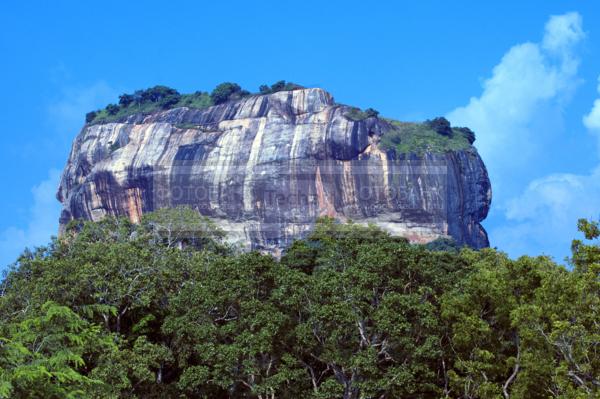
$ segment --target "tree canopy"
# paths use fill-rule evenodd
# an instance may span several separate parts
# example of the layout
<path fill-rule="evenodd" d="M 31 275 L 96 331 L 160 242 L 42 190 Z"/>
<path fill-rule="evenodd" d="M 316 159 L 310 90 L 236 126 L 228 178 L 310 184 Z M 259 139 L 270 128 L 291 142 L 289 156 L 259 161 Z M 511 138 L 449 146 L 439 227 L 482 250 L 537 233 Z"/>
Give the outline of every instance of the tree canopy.
<path fill-rule="evenodd" d="M 221 104 L 231 100 L 239 99 L 250 94 L 248 91 L 242 89 L 241 86 L 235 83 L 228 82 L 224 82 L 216 86 L 216 87 L 211 93 L 211 97 L 214 104 Z"/>
<path fill-rule="evenodd" d="M 377 228 L 338 223 L 331 219 L 321 219 L 312 234 L 289 247 L 280 260 L 257 252 L 240 253 L 223 242 L 224 232 L 191 209 L 179 208 L 146 215 L 138 226 L 124 219 L 108 218 L 100 222 L 74 222 L 47 247 L 25 252 L 0 284 L 0 398 L 183 398 L 587 398 L 600 397 L 600 248 L 590 241 L 574 240 L 571 271 L 545 257 L 512 259 L 493 249 L 478 250 L 412 245 Z M 599 224 L 581 220 L 578 226 L 588 240 L 596 240 L 600 234 Z"/>

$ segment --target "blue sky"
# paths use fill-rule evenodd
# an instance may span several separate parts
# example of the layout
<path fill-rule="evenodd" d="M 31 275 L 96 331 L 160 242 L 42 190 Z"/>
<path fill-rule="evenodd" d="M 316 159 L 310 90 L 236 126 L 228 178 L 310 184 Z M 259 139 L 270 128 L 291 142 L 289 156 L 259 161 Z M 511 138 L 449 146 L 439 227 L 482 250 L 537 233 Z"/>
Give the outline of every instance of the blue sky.
<path fill-rule="evenodd" d="M 161 83 L 182 91 L 209 90 L 222 81 L 234 81 L 253 91 L 260 85 L 282 79 L 328 89 L 339 102 L 378 109 L 385 116 L 406 120 L 420 120 L 444 114 L 454 123 L 470 126 L 478 135 L 476 143 L 490 171 L 494 192 L 493 208 L 485 224 L 493 244 L 513 256 L 548 254 L 560 261 L 569 253 L 570 240 L 576 236 L 576 218 L 600 216 L 600 27 L 600 3 L 591 1 L 403 2 L 302 1 L 226 2 L 170 1 L 118 2 L 32 1 L 28 2 L 3 2 L 0 6 L 0 72 L 3 94 L 0 98 L 0 178 L 4 187 L 0 196 L 0 267 L 13 261 L 24 247 L 43 244 L 56 232 L 59 205 L 54 198 L 59 176 L 86 112 L 116 101 L 119 94 Z"/>

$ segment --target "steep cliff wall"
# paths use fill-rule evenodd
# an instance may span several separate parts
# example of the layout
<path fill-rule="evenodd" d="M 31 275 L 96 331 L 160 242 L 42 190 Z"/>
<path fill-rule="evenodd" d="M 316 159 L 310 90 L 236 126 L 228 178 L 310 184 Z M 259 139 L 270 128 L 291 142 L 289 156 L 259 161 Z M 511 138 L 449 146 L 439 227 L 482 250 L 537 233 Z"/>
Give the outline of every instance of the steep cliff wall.
<path fill-rule="evenodd" d="M 124 118 L 117 123 L 86 125 L 75 140 L 57 195 L 64 206 L 60 221 L 62 226 L 75 217 L 96 220 L 108 215 L 124 215 L 137 222 L 143 213 L 165 207 L 189 205 L 213 219 L 228 232 L 231 239 L 252 248 L 276 251 L 308 232 L 317 217 L 326 215 L 361 223 L 372 222 L 396 234 L 417 242 L 427 242 L 441 236 L 452 236 L 456 241 L 478 248 L 488 246 L 487 234 L 480 224 L 487 214 L 491 199 L 491 190 L 485 166 L 473 146 L 450 151 L 427 150 L 420 153 L 401 153 L 384 149 L 379 140 L 395 128 L 390 122 L 376 117 L 354 120 L 348 117 L 349 108 L 335 103 L 330 94 L 321 89 L 303 89 L 256 96 L 203 109 L 178 108 L 146 115 L 137 114 Z"/>

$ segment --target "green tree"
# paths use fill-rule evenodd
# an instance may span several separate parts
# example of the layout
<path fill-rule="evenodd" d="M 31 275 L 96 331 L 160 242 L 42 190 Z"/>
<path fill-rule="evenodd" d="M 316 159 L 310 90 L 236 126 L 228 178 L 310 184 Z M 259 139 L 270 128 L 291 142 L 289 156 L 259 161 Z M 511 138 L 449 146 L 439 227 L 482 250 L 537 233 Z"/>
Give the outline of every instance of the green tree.
<path fill-rule="evenodd" d="M 164 331 L 173 336 L 184 370 L 177 385 L 192 396 L 213 397 L 227 393 L 234 397 L 256 397 L 260 398 L 295 397 L 307 383 L 304 379 L 304 369 L 287 351 L 291 344 L 292 320 L 279 303 L 279 279 L 292 271 L 285 269 L 271 258 L 253 253 L 234 258 L 224 258 L 200 265 L 198 279 L 186 285 L 173 302 L 173 309 L 164 326 Z"/>
<path fill-rule="evenodd" d="M 452 129 L 450 123 L 446 118 L 442 117 L 436 117 L 435 119 L 429 120 L 425 122 L 428 126 L 439 134 L 445 136 L 452 136 Z"/>
<path fill-rule="evenodd" d="M 110 115 L 116 115 L 119 111 L 120 109 L 118 105 L 114 104 L 110 104 L 106 106 L 106 112 Z"/>
<path fill-rule="evenodd" d="M 454 128 L 463 134 L 466 137 L 470 144 L 473 144 L 476 138 L 475 134 L 472 130 L 467 127 L 457 127 L 459 128 Z"/>
<path fill-rule="evenodd" d="M 91 123 L 96 118 L 97 114 L 97 112 L 95 111 L 91 111 L 86 114 L 86 123 Z"/>
<path fill-rule="evenodd" d="M 4 293 L 0 298 L 0 322 L 15 323 L 22 319 L 22 310 L 49 300 L 71 308 L 90 322 L 102 325 L 104 333 L 117 336 L 118 352 L 99 353 L 97 357 L 98 368 L 94 370 L 95 378 L 105 381 L 120 395 L 148 397 L 168 393 L 167 381 L 179 372 L 173 361 L 168 339 L 160 331 L 170 297 L 181 288 L 190 277 L 190 258 L 225 247 L 211 243 L 209 236 L 219 241 L 222 234 L 213 226 L 205 225 L 204 220 L 198 213 L 187 209 L 173 209 L 146 216 L 138 226 L 124 219 L 108 218 L 100 222 L 75 222 L 70 225 L 64 235 L 47 249 L 21 257 L 18 269 L 9 274 L 4 283 Z M 183 232 L 175 229 L 185 219 L 189 228 Z M 167 240 L 165 233 L 169 228 L 172 235 Z M 187 244 L 180 246 L 178 239 Z"/>
<path fill-rule="evenodd" d="M 218 85 L 211 93 L 211 97 L 214 104 L 221 104 L 228 101 L 233 97 L 242 93 L 242 89 L 238 84 L 229 82 L 225 82 Z"/>
<path fill-rule="evenodd" d="M 323 219 L 309 239 L 316 253 L 304 258 L 302 269 L 313 270 L 304 295 L 288 296 L 297 299 L 299 303 L 287 305 L 298 309 L 295 354 L 306 368 L 316 397 L 410 397 L 417 398 L 436 397 L 441 391 L 437 383 L 441 352 L 441 335 L 437 302 L 445 285 L 462 274 L 462 266 L 449 254 L 430 255 L 425 249 L 409 245 L 406 240 L 393 238 L 377 228 L 337 224 L 330 219 Z M 306 259 L 314 259 L 314 267 L 306 266 Z"/>
<path fill-rule="evenodd" d="M 503 397 L 528 398 L 566 397 L 570 398 L 599 397 L 600 384 L 598 380 L 600 361 L 598 354 L 600 339 L 598 326 L 600 298 L 597 274 L 589 273 L 587 265 L 594 265 L 594 254 L 598 251 L 597 246 L 587 246 L 575 240 L 574 245 L 575 270 L 571 272 L 558 266 L 545 257 L 533 258 L 525 257 L 512 261 L 502 254 L 488 249 L 480 252 L 466 251 L 462 253 L 475 268 L 474 272 L 445 294 L 442 303 L 442 316 L 447 325 L 447 348 L 453 355 L 446 364 L 447 397 L 481 398 Z M 579 225 L 585 230 L 589 225 L 584 222 Z"/>
<path fill-rule="evenodd" d="M 180 93 L 176 90 L 172 88 L 165 86 L 159 85 L 152 87 L 142 91 L 141 94 L 141 102 L 160 102 L 167 98 L 176 97 L 176 98 L 180 97 Z"/>
<path fill-rule="evenodd" d="M 286 86 L 286 84 L 285 80 L 280 80 L 282 81 L 278 81 L 271 85 L 271 92 L 276 92 L 284 90 Z"/>
<path fill-rule="evenodd" d="M 134 102 L 134 96 L 129 94 L 126 94 L 126 93 L 119 96 L 119 105 L 123 107 L 127 107 L 132 103 Z"/>
<path fill-rule="evenodd" d="M 377 117 L 379 114 L 380 113 L 376 110 L 372 108 L 367 108 L 364 112 L 367 117 Z"/>
<path fill-rule="evenodd" d="M 264 95 L 265 94 L 270 94 L 271 92 L 271 90 L 269 86 L 267 85 L 263 85 L 259 86 L 259 93 Z"/>
<path fill-rule="evenodd" d="M 107 388 L 101 380 L 91 378 L 87 375 L 90 369 L 89 357 L 100 351 L 111 352 L 115 347 L 110 337 L 102 334 L 99 326 L 91 324 L 81 318 L 69 308 L 47 301 L 41 308 L 38 315 L 31 315 L 19 323 L 3 328 L 5 337 L 0 339 L 0 398 L 28 398 L 32 397 L 63 398 L 89 397 L 91 391 L 102 391 Z"/>
<path fill-rule="evenodd" d="M 99 222 L 74 222 L 48 246 L 25 252 L 0 285 L 0 397 L 38 397 L 161 398 L 165 397 L 326 398 L 599 398 L 600 372 L 598 313 L 600 306 L 600 251 L 596 242 L 573 241 L 572 271 L 558 266 L 547 257 L 511 259 L 496 250 L 430 251 L 425 245 L 410 245 L 406 239 L 394 237 L 375 227 L 339 223 L 329 218 L 320 219 L 309 238 L 292 243 L 280 261 L 258 253 L 239 254 L 223 243 L 223 231 L 192 209 L 176 208 L 145 215 L 138 225 L 122 218 L 107 218 Z M 578 226 L 588 240 L 598 240 L 599 224 L 581 220 Z"/>

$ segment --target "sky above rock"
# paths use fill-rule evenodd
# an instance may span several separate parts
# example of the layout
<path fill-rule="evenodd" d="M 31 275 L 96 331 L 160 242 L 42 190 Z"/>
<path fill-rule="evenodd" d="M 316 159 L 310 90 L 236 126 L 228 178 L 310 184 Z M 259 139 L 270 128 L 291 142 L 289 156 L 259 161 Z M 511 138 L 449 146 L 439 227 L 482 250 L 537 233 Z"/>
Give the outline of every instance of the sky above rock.
<path fill-rule="evenodd" d="M 234 81 L 255 92 L 259 85 L 283 79 L 329 90 L 338 102 L 377 109 L 383 115 L 402 120 L 420 120 L 444 115 L 455 124 L 469 126 L 477 133 L 476 145 L 488 167 L 494 190 L 493 208 L 484 224 L 490 235 L 491 244 L 513 256 L 547 254 L 562 262 L 569 253 L 578 218 L 600 217 L 600 3 L 587 1 L 531 2 L 374 2 L 225 2 L 221 4 L 193 2 L 102 2 L 101 6 L 72 1 L 38 2 L 0 4 L 0 73 L 4 95 L 0 97 L 0 123 L 2 134 L 0 179 L 5 183 L 0 202 L 0 268 L 14 261 L 23 248 L 45 244 L 56 231 L 60 206 L 54 197 L 60 173 L 86 112 L 116 101 L 119 94 L 163 83 L 184 92 L 209 90 L 222 81 Z"/>

